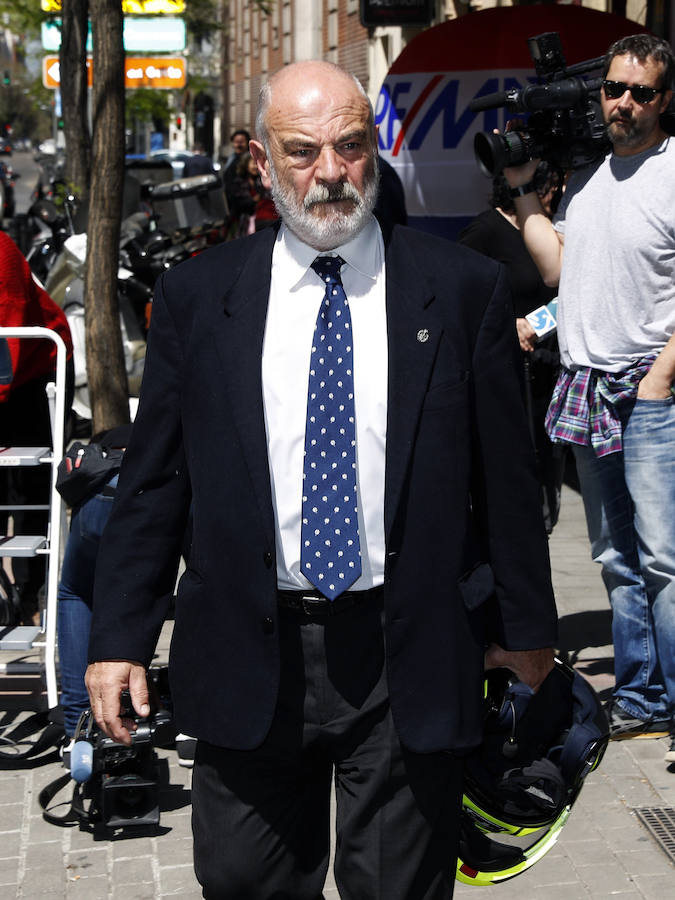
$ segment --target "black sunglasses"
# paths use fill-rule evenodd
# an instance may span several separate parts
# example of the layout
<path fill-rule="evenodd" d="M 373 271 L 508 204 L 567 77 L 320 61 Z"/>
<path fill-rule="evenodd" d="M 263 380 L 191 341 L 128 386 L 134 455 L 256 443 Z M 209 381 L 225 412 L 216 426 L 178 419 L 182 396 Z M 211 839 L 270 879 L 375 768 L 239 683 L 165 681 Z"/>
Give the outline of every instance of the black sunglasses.
<path fill-rule="evenodd" d="M 602 84 L 605 94 L 608 99 L 617 99 L 623 96 L 628 89 L 633 98 L 638 104 L 645 105 L 651 102 L 657 94 L 664 93 L 664 88 L 657 89 L 652 87 L 640 85 L 630 85 L 621 81 L 603 80 Z"/>

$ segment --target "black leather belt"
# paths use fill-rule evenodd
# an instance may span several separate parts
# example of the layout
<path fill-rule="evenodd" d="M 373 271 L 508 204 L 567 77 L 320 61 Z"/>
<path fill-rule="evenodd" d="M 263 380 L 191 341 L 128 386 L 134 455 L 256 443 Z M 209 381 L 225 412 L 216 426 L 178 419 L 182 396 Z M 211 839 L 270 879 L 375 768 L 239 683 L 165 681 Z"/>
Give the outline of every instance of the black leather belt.
<path fill-rule="evenodd" d="M 383 594 L 383 587 L 379 586 L 369 590 L 361 591 L 346 591 L 331 601 L 318 591 L 284 590 L 277 590 L 277 596 L 278 604 L 281 608 L 291 610 L 309 617 L 316 617 L 333 616 L 345 610 L 365 602 L 379 601 Z"/>

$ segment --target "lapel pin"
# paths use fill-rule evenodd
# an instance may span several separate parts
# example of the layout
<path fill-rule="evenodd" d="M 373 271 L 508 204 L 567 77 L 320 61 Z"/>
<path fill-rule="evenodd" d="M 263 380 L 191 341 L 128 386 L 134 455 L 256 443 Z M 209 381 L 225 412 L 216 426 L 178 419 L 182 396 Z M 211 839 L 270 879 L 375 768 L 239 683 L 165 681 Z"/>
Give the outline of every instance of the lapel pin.
<path fill-rule="evenodd" d="M 428 329 L 424 328 L 425 329 L 420 329 L 417 333 L 416 337 L 418 342 L 423 343 L 427 342 L 429 338 L 429 333 Z"/>

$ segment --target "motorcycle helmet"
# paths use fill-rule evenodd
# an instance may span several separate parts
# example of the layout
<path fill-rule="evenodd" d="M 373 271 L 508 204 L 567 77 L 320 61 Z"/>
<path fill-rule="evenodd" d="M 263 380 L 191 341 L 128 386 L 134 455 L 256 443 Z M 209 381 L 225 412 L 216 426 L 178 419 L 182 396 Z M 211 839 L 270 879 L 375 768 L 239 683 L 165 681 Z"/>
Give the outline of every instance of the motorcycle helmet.
<path fill-rule="evenodd" d="M 485 718 L 483 743 L 466 757 L 460 840 L 456 876 L 461 883 L 485 886 L 512 878 L 526 870 L 548 852 L 555 843 L 587 776 L 600 763 L 609 739 L 609 725 L 599 698 L 589 683 L 568 665 L 557 659 L 555 665 L 536 694 L 507 669 L 489 670 L 485 677 Z M 503 841 L 495 840 L 494 835 L 503 836 Z"/>

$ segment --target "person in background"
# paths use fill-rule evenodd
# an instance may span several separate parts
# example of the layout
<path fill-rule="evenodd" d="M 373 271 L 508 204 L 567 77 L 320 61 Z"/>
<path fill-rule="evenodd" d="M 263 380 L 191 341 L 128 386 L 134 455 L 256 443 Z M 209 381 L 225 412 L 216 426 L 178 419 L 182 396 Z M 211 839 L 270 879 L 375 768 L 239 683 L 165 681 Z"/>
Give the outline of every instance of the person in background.
<path fill-rule="evenodd" d="M 564 450 L 558 445 L 553 445 L 546 433 L 544 421 L 559 369 L 558 341 L 554 335 L 539 340 L 526 315 L 541 306 L 548 304 L 557 294 L 557 290 L 546 286 L 525 245 L 519 226 L 510 187 L 502 174 L 494 177 L 489 209 L 481 213 L 460 233 L 459 242 L 505 264 L 512 294 L 516 328 L 523 356 L 524 382 L 531 434 L 536 452 L 543 499 L 544 518 L 549 534 L 558 520 L 562 480 L 564 473 Z M 536 190 L 546 214 L 550 217 L 557 207 L 562 193 L 562 177 L 559 171 L 545 162 L 540 162 L 534 176 Z"/>
<path fill-rule="evenodd" d="M 198 175 L 215 174 L 215 171 L 211 159 L 206 155 L 205 146 L 198 142 L 194 144 L 193 153 L 185 162 L 183 172 L 183 177 L 189 177 Z"/>
<path fill-rule="evenodd" d="M 87 654 L 93 599 L 95 568 L 102 534 L 109 517 L 115 495 L 119 471 L 118 467 L 113 470 L 107 483 L 72 509 L 69 535 L 66 544 L 58 589 L 57 626 L 61 695 L 65 731 L 68 738 L 73 738 L 81 713 L 90 706 L 84 679 L 87 663 Z M 104 452 L 125 450 L 131 434 L 132 425 L 124 425 L 92 436 L 89 443 L 98 443 Z"/>
<path fill-rule="evenodd" d="M 254 233 L 272 224 L 278 220 L 278 215 L 270 191 L 264 187 L 256 164 L 251 154 L 247 152 L 242 156 L 237 164 L 237 176 L 232 186 L 232 192 L 233 202 L 232 213 L 238 221 L 237 236 L 241 236 Z"/>
<path fill-rule="evenodd" d="M 55 378 L 57 346 L 50 340 L 8 338 L 7 342 L 11 359 L 12 377 L 10 383 L 0 383 L 0 442 L 1 446 L 52 447 L 52 434 L 46 385 Z M 72 341 L 65 314 L 33 278 L 28 264 L 18 248 L 7 234 L 0 231 L 0 325 L 4 327 L 15 326 L 43 326 L 58 333 L 66 345 L 68 371 L 66 405 L 67 417 L 72 397 Z M 48 504 L 50 491 L 50 467 L 45 465 L 4 468 L 0 472 L 0 505 L 12 506 Z M 46 571 L 45 556 L 12 558 L 13 577 L 21 599 L 23 624 L 39 624 L 39 594 L 44 584 Z M 48 512 L 44 510 L 19 510 L 12 513 L 15 534 L 48 535 Z M 8 511 L 0 511 L 0 531 L 7 533 Z"/>
<path fill-rule="evenodd" d="M 233 184 L 237 176 L 237 165 L 243 155 L 248 152 L 250 139 L 250 135 L 248 131 L 244 129 L 238 129 L 231 133 L 230 140 L 232 149 L 231 152 L 224 162 L 221 173 L 226 200 L 228 207 L 228 211 L 232 212 L 232 190 Z"/>
<path fill-rule="evenodd" d="M 532 181 L 536 160 L 504 172 L 514 192 L 519 222 L 529 250 L 547 284 L 559 284 L 558 331 L 562 368 L 547 417 L 547 431 L 553 440 L 572 445 L 583 496 L 593 559 L 600 563 L 612 610 L 615 686 L 608 710 L 613 739 L 671 734 L 665 761 L 675 762 L 675 424 L 675 138 L 666 133 L 660 121 L 672 98 L 675 60 L 669 43 L 650 34 L 625 36 L 610 47 L 605 58 L 600 101 L 611 153 L 571 175 L 553 224 L 544 213 Z"/>
<path fill-rule="evenodd" d="M 408 221 L 404 189 L 400 177 L 392 165 L 385 158 L 379 157 L 379 183 L 377 199 L 373 213 L 383 227 L 392 227 L 396 224 L 407 225 Z"/>

